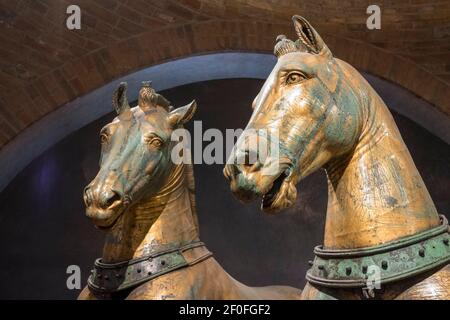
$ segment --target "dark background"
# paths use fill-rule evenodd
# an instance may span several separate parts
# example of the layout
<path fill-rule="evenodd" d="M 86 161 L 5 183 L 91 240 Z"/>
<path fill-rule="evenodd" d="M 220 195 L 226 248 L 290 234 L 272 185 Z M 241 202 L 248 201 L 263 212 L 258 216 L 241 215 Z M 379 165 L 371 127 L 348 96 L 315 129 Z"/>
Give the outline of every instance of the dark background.
<path fill-rule="evenodd" d="M 72 264 L 81 266 L 83 286 L 94 259 L 102 254 L 103 233 L 95 229 L 85 216 L 82 195 L 83 187 L 96 175 L 100 150 L 98 134 L 101 127 L 113 119 L 112 113 L 72 134 L 36 159 L 12 181 L 10 185 L 0 194 L 0 299 L 26 298 L 39 299 L 54 298 L 58 299 L 75 298 L 79 290 L 68 290 L 66 286 L 66 268 Z M 248 206 L 240 204 L 231 194 L 227 183 L 222 175 L 223 165 L 195 165 L 198 211 L 202 238 L 222 266 L 235 278 L 248 285 L 284 284 L 303 288 L 307 263 L 312 257 L 312 248 L 322 242 L 327 197 L 326 180 L 323 171 L 317 172 L 298 185 L 299 194 L 296 206 L 276 216 L 265 215 L 260 212 L 258 203 Z M 211 81 L 187 85 L 162 92 L 177 108 L 195 98 L 199 106 L 194 120 L 203 120 L 203 130 L 210 128 L 244 128 L 251 114 L 250 104 L 264 82 L 259 80 L 237 79 Z M 438 209 L 442 213 L 449 213 L 450 146 L 407 118 L 394 114 L 396 122 Z"/>

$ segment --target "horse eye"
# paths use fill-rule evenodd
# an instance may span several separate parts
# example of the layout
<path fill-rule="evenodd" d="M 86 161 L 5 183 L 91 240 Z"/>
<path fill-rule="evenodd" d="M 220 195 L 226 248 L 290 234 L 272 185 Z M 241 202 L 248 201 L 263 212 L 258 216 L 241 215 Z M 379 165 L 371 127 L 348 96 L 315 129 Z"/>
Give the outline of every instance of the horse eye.
<path fill-rule="evenodd" d="M 287 76 L 286 83 L 289 84 L 293 84 L 298 83 L 305 79 L 305 77 L 300 73 L 296 72 L 292 72 Z"/>
<path fill-rule="evenodd" d="M 152 146 L 158 149 L 160 149 L 162 147 L 163 143 L 164 142 L 160 139 L 158 138 L 154 138 L 148 143 Z"/>

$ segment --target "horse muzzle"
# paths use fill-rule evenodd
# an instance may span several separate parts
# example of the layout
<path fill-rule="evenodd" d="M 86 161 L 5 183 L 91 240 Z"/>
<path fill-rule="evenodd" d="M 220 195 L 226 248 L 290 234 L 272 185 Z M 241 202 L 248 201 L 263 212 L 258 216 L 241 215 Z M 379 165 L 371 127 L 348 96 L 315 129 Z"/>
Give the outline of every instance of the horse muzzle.
<path fill-rule="evenodd" d="M 86 208 L 86 216 L 92 220 L 97 227 L 104 228 L 109 228 L 113 226 L 129 204 L 129 197 L 124 196 L 123 193 L 105 186 L 99 186 L 95 184 L 89 184 L 84 190 L 84 200 Z"/>
<path fill-rule="evenodd" d="M 230 188 L 233 194 L 241 201 L 245 203 L 252 201 L 258 198 L 262 198 L 261 209 L 268 213 L 275 213 L 285 208 L 292 206 L 296 199 L 297 195 L 295 184 L 295 180 L 292 174 L 291 162 L 285 160 L 277 163 L 277 168 L 270 168 L 270 165 L 266 166 L 259 165 L 257 170 L 254 166 L 231 164 L 227 164 L 224 169 L 224 175 L 230 182 Z"/>

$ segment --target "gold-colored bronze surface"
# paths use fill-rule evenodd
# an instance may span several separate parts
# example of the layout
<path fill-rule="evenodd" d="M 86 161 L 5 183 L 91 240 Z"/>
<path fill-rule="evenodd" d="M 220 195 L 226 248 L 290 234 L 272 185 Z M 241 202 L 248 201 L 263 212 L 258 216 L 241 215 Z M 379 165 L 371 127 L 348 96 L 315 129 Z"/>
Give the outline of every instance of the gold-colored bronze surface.
<path fill-rule="evenodd" d="M 379 299 L 390 300 L 394 299 L 399 300 L 448 300 L 450 291 L 450 264 L 439 269 L 428 272 L 423 275 L 413 277 L 397 283 L 386 285 L 381 293 L 377 293 L 376 298 Z M 329 289 L 316 287 L 308 283 L 303 290 L 301 300 L 315 300 L 358 299 L 365 299 L 360 289 Z"/>
<path fill-rule="evenodd" d="M 199 240 L 199 233 L 194 194 L 195 190 L 192 164 L 174 164 L 171 159 L 171 152 L 175 144 L 171 137 L 174 130 L 180 127 L 191 118 L 196 108 L 195 102 L 174 110 L 169 105 L 168 101 L 155 93 L 146 82 L 141 90 L 138 107 L 130 108 L 126 98 L 126 85 L 122 83 L 113 97 L 113 103 L 118 114 L 117 118 L 101 130 L 102 150 L 100 170 L 95 178 L 86 188 L 84 194 L 87 215 L 99 229 L 106 231 L 106 238 L 102 258 L 103 263 L 115 263 L 145 256 L 162 248 L 182 246 Z M 122 298 L 131 299 L 294 299 L 300 297 L 300 289 L 278 286 L 251 288 L 240 283 L 227 274 L 212 256 L 211 257 L 196 264 L 162 275 L 143 284 L 134 289 Z M 182 253 L 187 261 L 192 261 L 205 256 L 208 250 L 204 247 L 198 247 Z M 79 299 L 111 298 L 107 296 L 99 296 L 86 287 L 80 295 Z"/>
<path fill-rule="evenodd" d="M 230 181 L 231 189 L 240 200 L 247 201 L 262 197 L 262 209 L 272 214 L 292 205 L 297 197 L 296 185 L 299 181 L 320 168 L 325 169 L 328 180 L 328 202 L 325 231 L 324 247 L 330 249 L 351 249 L 375 246 L 418 233 L 439 225 L 439 218 L 435 206 L 388 109 L 383 101 L 368 83 L 352 66 L 334 57 L 320 36 L 304 18 L 296 16 L 292 19 L 299 38 L 294 42 L 279 35 L 274 51 L 278 61 L 253 103 L 254 111 L 245 130 L 224 170 L 224 174 Z M 405 297 L 450 299 L 448 268 L 405 291 Z M 265 154 L 253 163 L 238 163 L 239 156 L 258 153 L 244 142 L 252 135 L 263 141 L 276 137 L 280 152 L 278 159 Z M 308 284 L 303 292 L 303 298 L 322 298 L 328 295 Z M 275 174 L 267 172 L 277 160 L 279 169 Z M 255 131 L 262 129 L 267 132 L 264 136 Z M 441 289 L 424 291 L 424 287 Z M 339 289 L 334 289 L 334 296 L 338 296 Z"/>

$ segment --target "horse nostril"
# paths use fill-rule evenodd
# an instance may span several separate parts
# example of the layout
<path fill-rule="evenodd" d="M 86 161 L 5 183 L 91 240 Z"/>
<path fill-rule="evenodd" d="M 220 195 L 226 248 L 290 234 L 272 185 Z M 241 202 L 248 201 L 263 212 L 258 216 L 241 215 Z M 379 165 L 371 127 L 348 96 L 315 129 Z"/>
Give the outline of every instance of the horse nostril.
<path fill-rule="evenodd" d="M 254 165 L 257 161 L 257 153 L 253 151 L 247 150 L 244 153 L 244 161 L 243 165 L 247 167 L 250 167 Z"/>
<path fill-rule="evenodd" d="M 107 208 L 114 204 L 117 201 L 121 201 L 121 196 L 115 191 L 112 190 L 106 194 L 102 202 L 104 208 Z"/>
<path fill-rule="evenodd" d="M 234 164 L 226 164 L 224 169 L 223 172 L 226 179 L 230 181 L 235 179 L 236 176 L 239 175 L 240 171 L 238 167 Z"/>
<path fill-rule="evenodd" d="M 92 203 L 92 198 L 90 190 L 90 186 L 88 186 L 84 188 L 83 195 L 84 195 L 83 198 L 86 206 L 89 207 Z"/>
<path fill-rule="evenodd" d="M 231 180 L 231 175 L 228 169 L 228 166 L 225 166 L 223 170 L 223 174 L 224 176 L 227 180 Z"/>
<path fill-rule="evenodd" d="M 241 171 L 246 171 L 244 172 L 250 173 L 256 171 L 260 168 L 260 164 L 258 160 L 258 156 L 257 152 L 251 150 L 247 150 L 243 152 L 239 162 L 238 163 Z"/>

